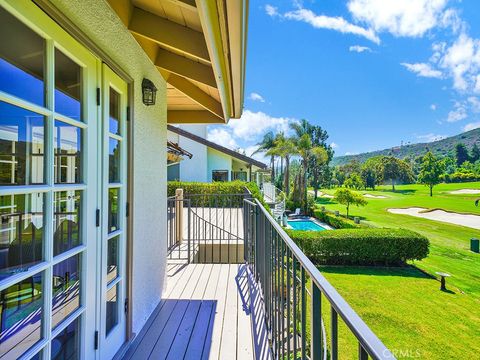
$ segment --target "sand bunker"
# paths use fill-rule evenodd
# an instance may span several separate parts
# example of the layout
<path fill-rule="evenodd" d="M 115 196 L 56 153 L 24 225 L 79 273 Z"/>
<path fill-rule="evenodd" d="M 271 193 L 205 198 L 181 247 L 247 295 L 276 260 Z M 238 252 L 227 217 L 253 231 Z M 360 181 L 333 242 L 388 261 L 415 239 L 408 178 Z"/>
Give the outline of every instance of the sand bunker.
<path fill-rule="evenodd" d="M 455 213 L 451 212 L 447 212 L 443 210 L 436 210 L 424 212 L 428 209 L 416 207 L 411 208 L 401 209 L 388 209 L 388 212 L 396 214 L 408 215 L 452 224 L 459 225 L 476 229 L 480 229 L 480 215 L 471 215 Z"/>
<path fill-rule="evenodd" d="M 468 194 L 480 194 L 480 189 L 463 189 L 459 190 L 451 191 L 448 193 L 453 194 L 461 195 Z"/>
<path fill-rule="evenodd" d="M 327 194 L 320 191 L 318 191 L 317 196 L 319 197 L 330 198 L 330 199 L 335 197 L 332 195 Z M 313 194 L 315 194 L 313 190 L 308 190 L 308 193 L 313 196 L 315 195 Z"/>
<path fill-rule="evenodd" d="M 378 195 L 367 194 L 363 194 L 363 197 L 367 198 L 378 199 L 384 199 L 388 198 L 386 196 Z"/>

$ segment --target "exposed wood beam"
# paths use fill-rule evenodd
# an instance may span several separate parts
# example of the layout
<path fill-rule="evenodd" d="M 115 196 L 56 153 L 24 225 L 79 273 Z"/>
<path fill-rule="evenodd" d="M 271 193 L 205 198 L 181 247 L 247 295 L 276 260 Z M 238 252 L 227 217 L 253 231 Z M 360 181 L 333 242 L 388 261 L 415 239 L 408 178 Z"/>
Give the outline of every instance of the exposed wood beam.
<path fill-rule="evenodd" d="M 188 10 L 192 11 L 196 11 L 197 10 L 195 2 L 195 0 L 162 0 L 168 2 L 181 7 Z"/>
<path fill-rule="evenodd" d="M 178 90 L 197 103 L 201 106 L 215 115 L 220 118 L 224 119 L 222 104 L 189 81 L 184 78 L 174 74 L 170 73 L 167 78 L 166 81 Z"/>
<path fill-rule="evenodd" d="M 193 30 L 151 13 L 134 7 L 129 26 L 130 31 L 170 49 L 174 49 L 180 52 L 198 59 L 208 62 L 210 61 L 208 51 L 203 33 L 199 32 Z"/>
<path fill-rule="evenodd" d="M 204 110 L 168 110 L 167 115 L 167 123 L 172 124 L 196 124 L 200 123 L 209 124 L 224 124 L 225 120 L 220 118 L 208 111 Z"/>
<path fill-rule="evenodd" d="M 130 21 L 133 9 L 133 7 L 131 3 L 131 0 L 107 0 L 110 5 L 124 24 L 127 27 Z"/>
<path fill-rule="evenodd" d="M 213 70 L 211 67 L 163 49 L 159 48 L 157 53 L 157 57 L 154 64 L 161 69 L 192 80 L 197 81 L 203 84 L 216 88 L 216 82 Z"/>

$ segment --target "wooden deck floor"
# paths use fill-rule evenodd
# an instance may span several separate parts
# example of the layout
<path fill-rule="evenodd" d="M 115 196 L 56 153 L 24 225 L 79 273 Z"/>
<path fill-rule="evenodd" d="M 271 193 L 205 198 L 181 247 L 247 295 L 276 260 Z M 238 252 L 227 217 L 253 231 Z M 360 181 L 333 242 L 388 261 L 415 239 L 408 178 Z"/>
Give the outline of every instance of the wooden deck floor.
<path fill-rule="evenodd" d="M 131 346 L 124 359 L 240 359 L 257 359 L 266 360 L 271 358 L 268 349 L 268 339 L 263 318 L 263 305 L 254 280 L 244 264 L 168 264 L 167 287 L 163 299 Z"/>

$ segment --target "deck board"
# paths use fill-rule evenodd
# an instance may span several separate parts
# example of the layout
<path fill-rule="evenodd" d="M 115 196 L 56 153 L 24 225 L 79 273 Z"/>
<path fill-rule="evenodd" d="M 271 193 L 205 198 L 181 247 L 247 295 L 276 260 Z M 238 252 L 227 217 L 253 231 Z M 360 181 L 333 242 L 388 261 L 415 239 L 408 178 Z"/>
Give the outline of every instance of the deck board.
<path fill-rule="evenodd" d="M 140 359 L 255 359 L 270 359 L 267 343 L 263 344 L 262 350 L 257 355 L 255 351 L 259 346 L 254 326 L 264 319 L 252 320 L 251 315 L 255 314 L 253 300 L 258 303 L 258 295 L 251 295 L 251 281 L 244 265 L 238 264 L 167 264 L 167 286 L 161 302 L 152 314 L 145 326 L 137 337 L 124 357 L 125 360 Z"/>

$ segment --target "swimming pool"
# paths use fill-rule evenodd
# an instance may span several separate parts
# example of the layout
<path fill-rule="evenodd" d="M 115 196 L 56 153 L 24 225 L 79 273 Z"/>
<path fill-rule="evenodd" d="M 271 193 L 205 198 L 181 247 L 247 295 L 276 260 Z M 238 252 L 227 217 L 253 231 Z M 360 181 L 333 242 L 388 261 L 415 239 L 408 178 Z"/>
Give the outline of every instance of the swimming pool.
<path fill-rule="evenodd" d="M 290 225 L 293 230 L 312 231 L 321 231 L 326 230 L 326 229 L 317 223 L 311 220 L 292 220 L 288 221 L 288 225 Z"/>

